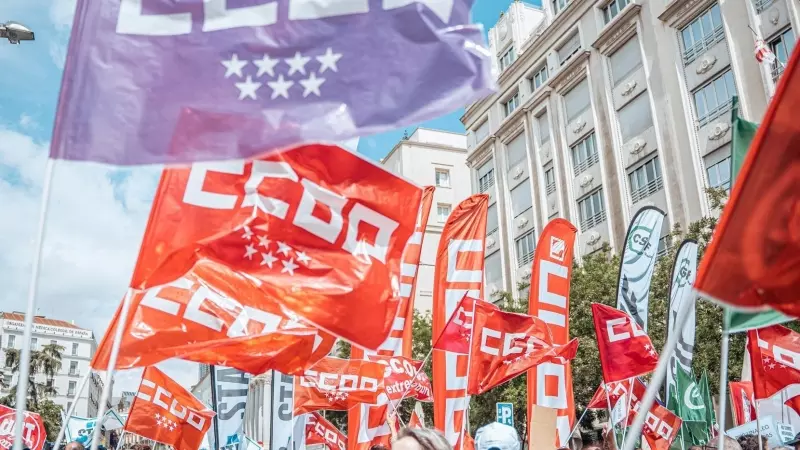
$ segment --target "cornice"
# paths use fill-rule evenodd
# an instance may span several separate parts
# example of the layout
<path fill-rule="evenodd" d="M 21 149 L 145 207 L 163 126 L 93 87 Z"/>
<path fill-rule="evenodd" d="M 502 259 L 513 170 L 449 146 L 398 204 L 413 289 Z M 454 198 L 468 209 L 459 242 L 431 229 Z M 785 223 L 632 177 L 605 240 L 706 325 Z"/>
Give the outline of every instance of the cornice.
<path fill-rule="evenodd" d="M 487 160 L 491 155 L 492 149 L 497 138 L 496 135 L 492 134 L 486 138 L 473 150 L 467 154 L 466 162 L 469 167 L 473 168 Z"/>
<path fill-rule="evenodd" d="M 516 123 L 520 121 L 520 118 L 523 118 L 525 114 L 524 108 L 520 106 L 512 112 L 512 114 L 507 117 L 503 120 L 498 128 L 493 135 L 500 137 L 504 136 L 510 128 L 513 128 Z"/>
<path fill-rule="evenodd" d="M 584 50 L 574 55 L 573 55 L 569 62 L 558 71 L 551 79 L 549 83 L 557 93 L 562 95 L 580 81 L 587 73 L 587 69 L 590 52 L 589 50 Z"/>
<path fill-rule="evenodd" d="M 499 141 L 506 145 L 512 137 L 516 137 L 520 130 L 524 128 L 524 120 L 526 112 L 522 108 L 518 108 L 520 114 L 509 118 L 512 119 L 503 123 L 496 133 Z"/>
<path fill-rule="evenodd" d="M 534 92 L 522 106 L 522 107 L 526 112 L 530 112 L 535 110 L 539 108 L 542 103 L 546 101 L 549 97 L 553 90 L 550 84 L 550 78 L 548 81 L 538 89 Z"/>
<path fill-rule="evenodd" d="M 609 56 L 613 53 L 633 36 L 636 32 L 636 24 L 641 10 L 641 6 L 637 4 L 631 3 L 601 31 L 592 46 L 604 55 Z"/>
<path fill-rule="evenodd" d="M 712 5 L 717 0 L 673 0 L 667 5 L 662 13 L 658 17 L 661 21 L 666 23 L 670 27 L 678 29 L 682 28 L 694 19 L 698 14 Z"/>

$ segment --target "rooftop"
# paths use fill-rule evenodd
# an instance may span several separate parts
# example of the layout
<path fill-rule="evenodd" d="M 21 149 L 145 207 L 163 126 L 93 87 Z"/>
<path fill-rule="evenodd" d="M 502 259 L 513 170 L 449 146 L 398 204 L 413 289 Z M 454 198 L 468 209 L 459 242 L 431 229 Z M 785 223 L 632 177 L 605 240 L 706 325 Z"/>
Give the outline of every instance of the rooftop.
<path fill-rule="evenodd" d="M 61 320 L 53 319 L 38 315 L 34 317 L 34 323 L 37 324 L 84 330 L 83 328 L 77 326 L 73 323 Z M 25 313 L 14 311 L 16 312 L 0 312 L 0 319 L 18 321 L 25 321 Z"/>

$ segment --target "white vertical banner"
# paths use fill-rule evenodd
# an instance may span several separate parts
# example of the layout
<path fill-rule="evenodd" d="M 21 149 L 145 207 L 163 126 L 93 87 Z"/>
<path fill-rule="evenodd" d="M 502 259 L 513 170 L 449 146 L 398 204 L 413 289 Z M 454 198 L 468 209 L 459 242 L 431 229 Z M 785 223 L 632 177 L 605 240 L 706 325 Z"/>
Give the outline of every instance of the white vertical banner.
<path fill-rule="evenodd" d="M 681 306 L 685 303 L 697 299 L 697 292 L 692 288 L 696 277 L 698 254 L 698 243 L 693 240 L 684 240 L 679 247 L 673 266 L 670 290 L 670 299 L 667 323 L 668 334 L 679 333 L 677 348 L 670 361 L 666 380 L 666 398 L 669 399 L 671 391 L 676 388 L 677 370 L 678 365 L 687 373 L 691 373 L 692 367 L 693 352 L 695 343 L 695 331 L 696 313 L 694 307 L 690 312 L 687 320 L 682 324 L 677 323 L 677 314 Z"/>
<path fill-rule="evenodd" d="M 305 444 L 305 422 L 303 414 L 295 418 L 293 414 L 294 404 L 293 377 L 273 370 L 272 387 L 272 406 L 270 442 L 269 450 L 302 450 Z"/>
<path fill-rule="evenodd" d="M 214 410 L 217 414 L 215 420 L 220 443 L 219 448 L 238 449 L 243 440 L 244 424 L 250 375 L 236 369 L 217 366 L 212 366 L 215 383 Z"/>
<path fill-rule="evenodd" d="M 617 301 L 617 308 L 629 314 L 646 333 L 647 329 L 650 285 L 657 256 L 665 214 L 656 207 L 646 206 L 638 211 L 631 222 L 628 229 L 620 265 Z"/>

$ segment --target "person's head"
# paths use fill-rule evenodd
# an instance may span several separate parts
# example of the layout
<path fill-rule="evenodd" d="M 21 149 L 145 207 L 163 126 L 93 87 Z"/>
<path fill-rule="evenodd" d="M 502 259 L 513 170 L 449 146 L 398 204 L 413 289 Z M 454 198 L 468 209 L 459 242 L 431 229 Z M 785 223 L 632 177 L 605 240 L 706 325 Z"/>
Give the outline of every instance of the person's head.
<path fill-rule="evenodd" d="M 475 450 L 520 450 L 521 446 L 519 437 L 515 428 L 507 425 L 496 422 L 492 422 L 478 429 L 475 436 Z"/>
<path fill-rule="evenodd" d="M 84 445 L 77 441 L 73 441 L 69 443 L 68 443 L 65 450 L 85 450 L 85 449 Z"/>
<path fill-rule="evenodd" d="M 388 449 L 385 445 L 379 444 L 377 444 L 370 447 L 370 450 L 388 450 Z"/>
<path fill-rule="evenodd" d="M 746 435 L 738 438 L 738 442 L 742 449 L 743 450 L 759 450 L 759 435 Z M 768 450 L 767 443 L 767 439 L 762 436 L 762 441 L 761 450 Z"/>
<path fill-rule="evenodd" d="M 396 441 L 392 445 L 392 450 L 453 450 L 449 444 L 446 439 L 439 431 L 428 428 L 404 428 L 398 433 Z"/>
<path fill-rule="evenodd" d="M 738 441 L 726 435 L 725 437 L 724 435 L 723 450 L 743 450 L 742 446 L 740 445 Z M 718 439 L 714 438 L 705 446 L 709 449 L 716 449 L 718 445 Z"/>
<path fill-rule="evenodd" d="M 602 434 L 599 430 L 594 430 L 586 432 L 582 432 L 582 450 L 602 450 L 603 443 Z"/>

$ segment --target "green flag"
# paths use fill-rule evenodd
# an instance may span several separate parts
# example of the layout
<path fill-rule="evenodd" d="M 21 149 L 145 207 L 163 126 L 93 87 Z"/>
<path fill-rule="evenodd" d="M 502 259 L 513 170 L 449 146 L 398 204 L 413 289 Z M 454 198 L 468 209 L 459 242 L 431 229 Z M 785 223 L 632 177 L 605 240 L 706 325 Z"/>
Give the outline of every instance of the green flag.
<path fill-rule="evenodd" d="M 676 405 L 675 413 L 683 420 L 683 425 L 681 431 L 684 447 L 689 447 L 693 445 L 700 445 L 707 441 L 707 434 L 702 430 L 706 429 L 708 410 L 710 408 L 703 397 L 702 392 L 693 374 L 687 372 L 680 367 L 676 367 L 676 384 L 675 395 L 672 400 Z"/>
<path fill-rule="evenodd" d="M 758 124 L 744 120 L 739 115 L 739 105 L 738 96 L 733 96 L 732 122 L 731 185 L 735 181 L 750 145 L 757 131 Z M 793 319 L 777 311 L 771 309 L 754 313 L 749 313 L 734 311 L 726 308 L 725 326 L 729 333 L 744 332 L 750 330 L 767 327 L 772 325 L 785 323 Z"/>

